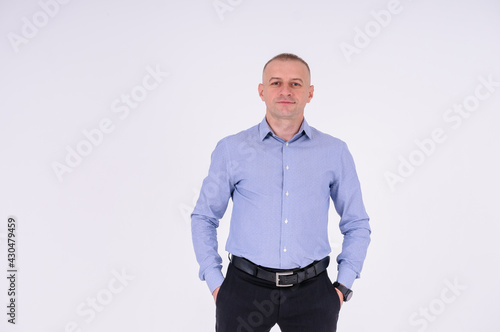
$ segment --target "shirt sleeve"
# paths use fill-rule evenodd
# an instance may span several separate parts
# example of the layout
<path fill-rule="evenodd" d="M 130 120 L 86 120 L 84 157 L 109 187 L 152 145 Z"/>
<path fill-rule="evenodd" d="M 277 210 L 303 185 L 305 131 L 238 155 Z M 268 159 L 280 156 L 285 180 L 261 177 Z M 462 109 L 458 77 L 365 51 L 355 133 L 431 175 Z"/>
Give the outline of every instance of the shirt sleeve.
<path fill-rule="evenodd" d="M 219 221 L 223 216 L 227 208 L 228 202 L 232 194 L 234 187 L 230 180 L 228 155 L 226 146 L 223 139 L 217 145 L 211 156 L 211 164 L 209 170 L 208 176 L 204 179 L 198 200 L 194 209 L 191 215 L 191 223 L 192 237 L 196 258 L 200 266 L 199 274 L 200 280 L 205 280 L 211 292 L 221 285 L 224 279 L 221 271 L 222 267 L 222 260 L 218 252 L 217 229 L 219 225 Z"/>
<path fill-rule="evenodd" d="M 365 258 L 370 239 L 371 230 L 369 224 L 369 218 L 365 210 L 362 198 L 361 190 L 353 159 L 345 143 L 343 142 L 338 173 L 336 178 L 330 189 L 331 197 L 334 203 L 335 209 L 341 218 L 339 224 L 340 230 L 344 237 L 341 252 L 337 257 L 338 269 L 337 281 L 350 289 L 355 279 L 359 278 Z"/>

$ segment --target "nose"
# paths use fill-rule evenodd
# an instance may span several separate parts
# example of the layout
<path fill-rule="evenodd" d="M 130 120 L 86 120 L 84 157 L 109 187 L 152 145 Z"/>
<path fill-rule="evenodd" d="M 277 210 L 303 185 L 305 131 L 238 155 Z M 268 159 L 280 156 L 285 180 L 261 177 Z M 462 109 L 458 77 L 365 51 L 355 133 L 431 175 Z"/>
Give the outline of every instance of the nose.
<path fill-rule="evenodd" d="M 291 90 L 289 86 L 287 85 L 283 85 L 281 91 L 280 90 L 280 95 L 287 96 L 291 96 Z"/>

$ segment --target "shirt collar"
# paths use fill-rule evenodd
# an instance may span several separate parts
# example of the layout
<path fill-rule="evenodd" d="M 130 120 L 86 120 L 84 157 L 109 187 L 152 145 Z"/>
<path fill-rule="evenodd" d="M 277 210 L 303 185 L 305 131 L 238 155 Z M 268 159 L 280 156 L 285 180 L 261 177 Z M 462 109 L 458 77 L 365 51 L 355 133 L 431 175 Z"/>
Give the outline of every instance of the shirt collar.
<path fill-rule="evenodd" d="M 259 136 L 261 141 L 265 139 L 268 135 L 275 135 L 267 122 L 266 117 L 264 117 L 264 118 L 259 125 Z M 305 118 L 304 118 L 300 128 L 299 129 L 298 133 L 300 133 L 304 132 L 305 134 L 308 138 L 312 138 L 312 131 Z"/>

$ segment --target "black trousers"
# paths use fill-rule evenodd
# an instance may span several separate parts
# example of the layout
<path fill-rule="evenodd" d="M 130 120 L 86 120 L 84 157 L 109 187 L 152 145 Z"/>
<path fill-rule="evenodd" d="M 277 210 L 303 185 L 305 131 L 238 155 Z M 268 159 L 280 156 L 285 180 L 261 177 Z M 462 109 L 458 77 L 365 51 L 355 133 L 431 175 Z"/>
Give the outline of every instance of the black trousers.
<path fill-rule="evenodd" d="M 297 285 L 290 287 L 278 287 L 272 283 L 250 275 L 229 264 L 226 277 L 219 291 L 216 302 L 216 332 L 268 332 L 277 323 L 282 332 L 335 332 L 340 308 L 340 299 L 326 271 Z"/>

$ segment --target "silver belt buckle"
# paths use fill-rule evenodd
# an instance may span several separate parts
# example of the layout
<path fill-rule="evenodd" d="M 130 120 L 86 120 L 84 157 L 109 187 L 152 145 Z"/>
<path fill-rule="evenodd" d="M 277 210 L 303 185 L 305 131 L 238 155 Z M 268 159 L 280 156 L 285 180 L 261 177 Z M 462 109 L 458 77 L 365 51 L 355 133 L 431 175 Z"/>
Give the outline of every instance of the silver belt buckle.
<path fill-rule="evenodd" d="M 284 275 L 291 275 L 294 273 L 292 272 L 285 272 L 279 273 L 281 272 L 276 272 L 276 286 L 279 287 L 289 287 L 293 286 L 293 284 L 289 284 L 285 285 L 279 284 L 279 276 Z"/>

